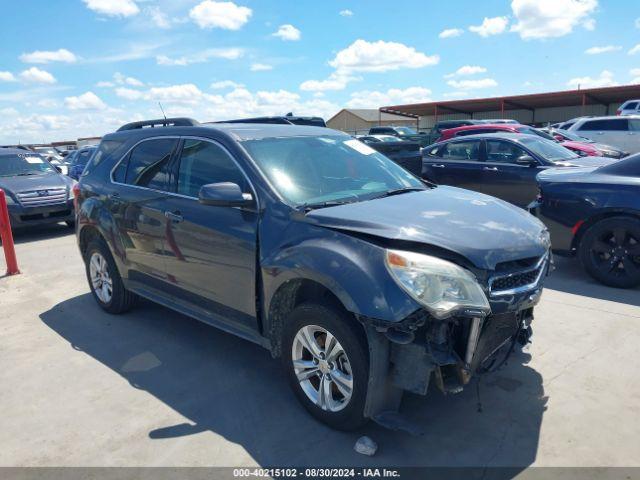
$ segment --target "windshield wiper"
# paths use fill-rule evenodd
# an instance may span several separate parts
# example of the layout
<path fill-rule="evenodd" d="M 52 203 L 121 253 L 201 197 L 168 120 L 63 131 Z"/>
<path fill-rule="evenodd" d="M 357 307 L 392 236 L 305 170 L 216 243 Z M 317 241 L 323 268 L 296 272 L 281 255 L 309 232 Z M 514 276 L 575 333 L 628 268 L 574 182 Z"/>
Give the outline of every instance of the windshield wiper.
<path fill-rule="evenodd" d="M 342 205 L 350 203 L 354 203 L 352 202 L 356 200 L 330 200 L 328 201 L 312 203 L 305 203 L 299 206 L 306 212 L 316 209 L 325 208 L 329 207 Z"/>
<path fill-rule="evenodd" d="M 382 198 L 410 192 L 419 191 L 423 191 L 427 188 L 415 187 L 403 187 L 405 188 L 400 188 L 388 190 L 372 197 L 372 199 Z"/>

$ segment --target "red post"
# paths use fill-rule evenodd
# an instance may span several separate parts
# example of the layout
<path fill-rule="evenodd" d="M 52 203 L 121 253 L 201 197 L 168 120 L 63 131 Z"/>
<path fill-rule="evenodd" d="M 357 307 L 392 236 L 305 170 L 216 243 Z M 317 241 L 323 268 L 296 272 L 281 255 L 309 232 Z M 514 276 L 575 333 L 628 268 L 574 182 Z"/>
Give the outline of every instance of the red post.
<path fill-rule="evenodd" d="M 18 267 L 9 217 L 5 193 L 1 188 L 0 191 L 0 237 L 4 250 L 7 267 L 6 275 L 14 275 L 20 273 Z"/>

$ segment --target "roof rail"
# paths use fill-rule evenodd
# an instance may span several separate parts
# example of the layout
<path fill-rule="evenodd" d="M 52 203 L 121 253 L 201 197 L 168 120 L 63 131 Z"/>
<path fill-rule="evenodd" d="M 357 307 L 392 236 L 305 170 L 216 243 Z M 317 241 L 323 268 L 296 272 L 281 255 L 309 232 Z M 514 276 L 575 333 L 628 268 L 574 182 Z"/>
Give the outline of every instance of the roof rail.
<path fill-rule="evenodd" d="M 200 124 L 198 121 L 190 118 L 180 117 L 175 118 L 167 118 L 132 122 L 124 125 L 117 130 L 118 132 L 145 128 L 145 127 L 150 128 L 174 126 L 196 126 Z"/>

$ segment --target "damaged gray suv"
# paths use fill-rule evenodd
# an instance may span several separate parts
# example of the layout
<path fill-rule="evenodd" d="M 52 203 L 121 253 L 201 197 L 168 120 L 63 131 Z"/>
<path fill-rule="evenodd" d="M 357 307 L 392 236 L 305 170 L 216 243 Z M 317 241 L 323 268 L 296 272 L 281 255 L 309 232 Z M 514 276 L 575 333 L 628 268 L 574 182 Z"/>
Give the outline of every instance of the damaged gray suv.
<path fill-rule="evenodd" d="M 534 308 L 550 265 L 549 236 L 543 224 L 526 212 L 495 198 L 457 188 L 427 184 L 363 143 L 335 130 L 308 126 L 257 124 L 201 124 L 187 118 L 132 123 L 105 137 L 82 175 L 77 191 L 77 236 L 91 290 L 100 308 L 115 314 L 129 310 L 140 296 L 262 345 L 281 361 L 294 393 L 312 416 L 337 429 L 355 429 L 371 418 L 384 422 L 395 417 L 404 390 L 425 395 L 431 380 L 445 392 L 458 391 L 478 372 L 488 368 L 504 352 L 529 339 Z"/>

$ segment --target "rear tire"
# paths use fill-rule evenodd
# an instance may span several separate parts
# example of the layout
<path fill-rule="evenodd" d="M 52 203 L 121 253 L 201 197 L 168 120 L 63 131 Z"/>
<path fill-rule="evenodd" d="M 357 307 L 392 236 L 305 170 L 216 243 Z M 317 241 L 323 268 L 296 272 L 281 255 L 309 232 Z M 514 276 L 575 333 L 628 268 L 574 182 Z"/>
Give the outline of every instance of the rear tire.
<path fill-rule="evenodd" d="M 599 221 L 590 227 L 583 236 L 579 248 L 579 257 L 586 271 L 596 280 L 606 285 L 617 288 L 630 288 L 640 285 L 640 220 L 627 217 L 611 217 Z"/>
<path fill-rule="evenodd" d="M 312 303 L 304 303 L 293 310 L 286 322 L 283 341 L 282 361 L 291 387 L 299 401 L 316 419 L 335 429 L 342 430 L 354 430 L 364 425 L 369 420 L 364 417 L 364 411 L 369 373 L 367 348 L 363 333 L 354 318 L 336 308 Z M 307 343 L 310 337 L 313 344 Z"/>
<path fill-rule="evenodd" d="M 85 269 L 90 288 L 95 300 L 102 309 L 111 314 L 118 314 L 123 313 L 131 309 L 137 299 L 136 295 L 124 288 L 123 282 L 109 249 L 105 242 L 101 239 L 94 239 L 89 244 L 85 253 Z"/>

